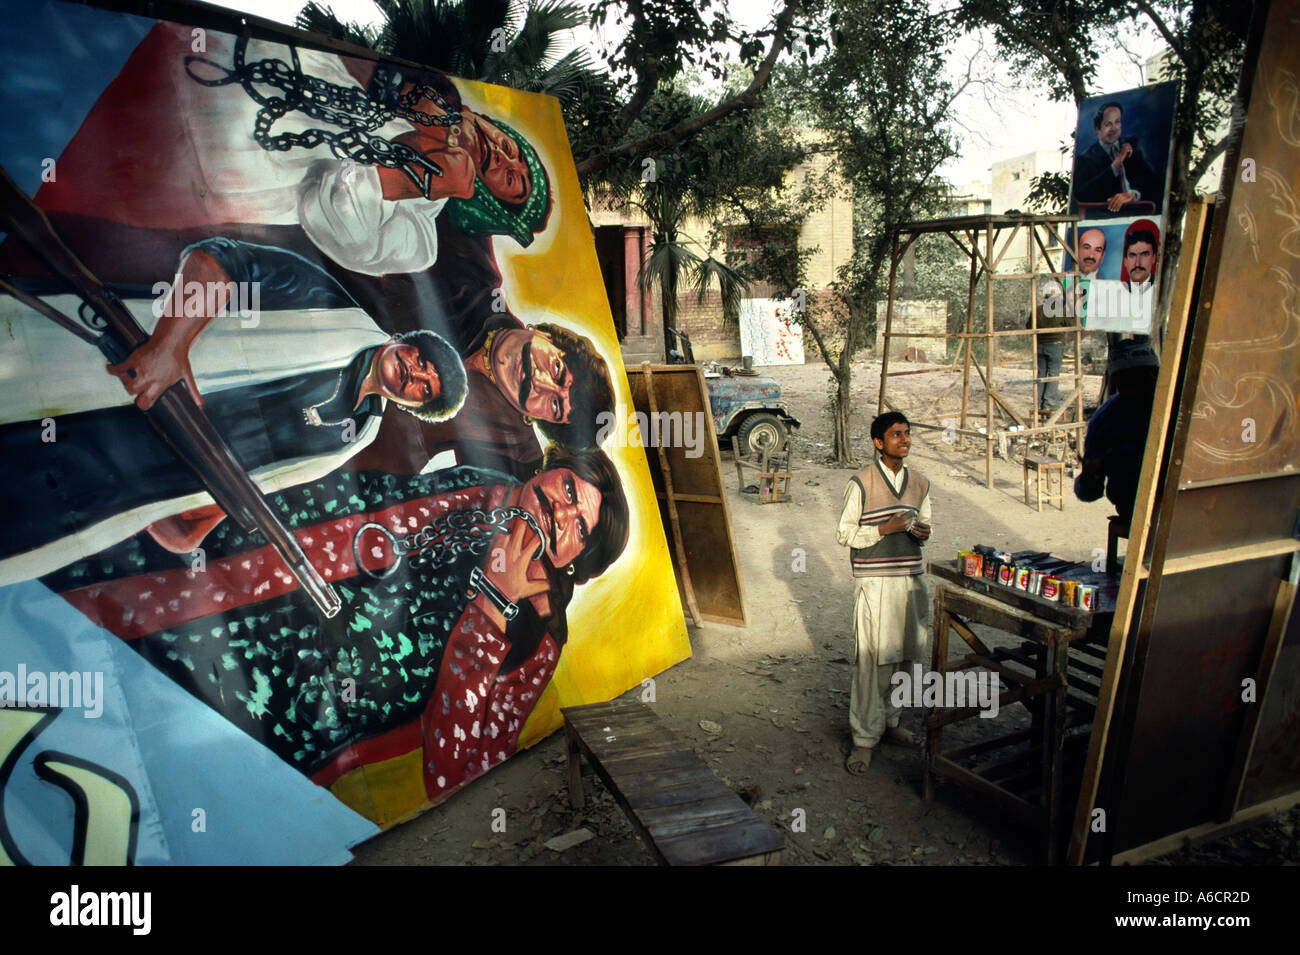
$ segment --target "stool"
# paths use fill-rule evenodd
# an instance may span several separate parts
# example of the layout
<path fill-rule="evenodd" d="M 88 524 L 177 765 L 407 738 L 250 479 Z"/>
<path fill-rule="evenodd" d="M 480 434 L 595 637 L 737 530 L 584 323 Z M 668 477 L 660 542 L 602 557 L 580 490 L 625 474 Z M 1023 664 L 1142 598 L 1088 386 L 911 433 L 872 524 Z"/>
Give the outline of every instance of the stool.
<path fill-rule="evenodd" d="M 1130 533 L 1130 525 L 1122 521 L 1118 515 L 1111 515 L 1108 520 L 1108 541 L 1106 563 L 1106 573 L 1110 575 L 1117 575 L 1119 571 L 1118 556 L 1118 542 L 1119 538 L 1129 539 Z"/>
<path fill-rule="evenodd" d="M 1044 499 L 1050 502 L 1057 501 L 1061 510 L 1064 511 L 1064 461 L 1045 457 L 1036 457 L 1026 456 L 1024 460 L 1023 479 L 1025 504 L 1029 504 L 1028 484 L 1030 471 L 1036 472 L 1035 481 L 1037 496 L 1037 510 L 1041 512 Z M 1052 493 L 1052 473 L 1057 475 L 1057 493 Z M 1045 477 L 1047 484 L 1047 491 L 1045 494 L 1042 485 Z"/>

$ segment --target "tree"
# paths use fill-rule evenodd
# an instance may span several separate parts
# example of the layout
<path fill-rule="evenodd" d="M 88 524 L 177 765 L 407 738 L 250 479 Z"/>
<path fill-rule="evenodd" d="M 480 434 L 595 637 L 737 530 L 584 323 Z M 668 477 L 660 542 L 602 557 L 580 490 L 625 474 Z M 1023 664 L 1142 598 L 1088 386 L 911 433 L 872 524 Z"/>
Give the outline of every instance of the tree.
<path fill-rule="evenodd" d="M 1095 82 L 1096 66 L 1106 48 L 1101 41 L 1132 8 L 1127 0 L 988 0 L 961 0 L 956 12 L 956 23 L 968 30 L 990 29 L 1013 74 L 1027 85 L 1046 87 L 1052 100 L 1072 99 L 1076 104 L 1087 98 Z"/>
<path fill-rule="evenodd" d="M 803 6 L 813 8 L 823 0 L 785 0 L 768 28 L 752 33 L 738 29 L 722 0 L 598 0 L 586 5 L 568 0 L 372 0 L 386 19 L 381 30 L 340 20 L 318 0 L 311 0 L 299 15 L 297 26 L 438 69 L 452 75 L 555 95 L 560 99 L 579 175 L 587 185 L 611 175 L 610 166 L 638 166 L 646 156 L 675 148 L 731 115 L 756 107 L 777 61 L 796 39 L 802 40 L 804 55 L 819 48 L 819 37 L 797 23 Z M 670 88 L 687 68 L 700 67 L 721 77 L 738 62 L 754 69 L 748 83 L 716 102 L 700 102 L 697 112 L 679 117 L 670 126 L 646 123 L 647 109 L 660 90 Z M 599 54 L 605 69 L 598 69 L 586 50 L 557 51 L 562 32 L 586 22 L 594 26 L 609 21 L 623 36 L 614 48 Z"/>
<path fill-rule="evenodd" d="M 570 114 L 575 107 L 596 104 L 606 109 L 612 100 L 612 88 L 607 77 L 597 68 L 586 50 L 574 49 L 561 53 L 565 32 L 587 21 L 587 12 L 581 3 L 558 0 L 371 0 L 385 19 L 382 27 L 340 21 L 329 7 L 312 0 L 300 12 L 295 23 L 299 28 L 365 46 L 381 53 L 425 65 L 455 76 L 556 96 Z"/>
<path fill-rule="evenodd" d="M 851 262 L 842 269 L 829 302 L 809 304 L 801 319 L 833 376 L 833 456 L 842 466 L 851 464 L 850 430 L 852 358 L 870 340 L 875 326 L 875 304 L 882 297 L 881 274 L 891 255 L 893 236 L 899 226 L 934 209 L 944 191 L 935 171 L 956 152 L 955 140 L 947 129 L 953 100 L 966 85 L 947 80 L 947 42 L 953 28 L 946 14 L 932 12 L 926 0 L 837 0 L 827 25 L 833 32 L 833 48 L 823 60 L 802 71 L 799 84 L 806 92 L 800 103 L 809 125 L 824 131 L 835 154 L 839 173 L 851 189 L 855 207 L 855 246 Z M 836 351 L 831 331 L 842 333 L 842 342 Z"/>
<path fill-rule="evenodd" d="M 701 299 L 715 283 L 721 294 L 724 319 L 736 320 L 742 295 L 759 273 L 746 265 L 736 266 L 714 253 L 731 239 L 730 222 L 747 211 L 761 217 L 759 207 L 780 189 L 786 173 L 803 158 L 803 150 L 786 135 L 770 127 L 772 117 L 762 111 L 736 112 L 718 121 L 693 138 L 646 159 L 636 168 L 624 162 L 609 166 L 602 191 L 610 193 L 616 202 L 638 209 L 650 221 L 653 241 L 641 274 L 644 286 L 659 286 L 667 348 L 673 349 L 672 330 L 676 328 L 680 290 L 694 286 Z M 635 134 L 639 123 L 651 128 L 671 126 L 685 116 L 698 114 L 705 101 L 698 95 L 682 92 L 670 87 L 656 92 L 631 130 Z M 690 219 L 714 223 L 708 235 L 690 236 L 684 230 Z"/>
<path fill-rule="evenodd" d="M 609 18 L 624 31 L 622 41 L 604 57 L 619 87 L 619 109 L 601 118 L 599 139 L 582 153 L 575 150 L 579 175 L 587 178 L 600 173 L 612 163 L 624 162 L 673 147 L 737 111 L 755 108 L 780 56 L 798 38 L 806 51 L 815 51 L 821 43 L 818 31 L 795 26 L 802 6 L 816 7 L 814 0 L 785 0 L 769 29 L 753 34 L 738 30 L 726 12 L 726 3 L 717 0 L 600 0 L 592 5 L 592 25 Z M 730 48 L 737 50 L 739 63 L 754 70 L 747 86 L 669 126 L 636 132 L 632 129 L 659 89 L 675 80 L 688 66 L 698 66 L 720 77 L 726 75 Z"/>

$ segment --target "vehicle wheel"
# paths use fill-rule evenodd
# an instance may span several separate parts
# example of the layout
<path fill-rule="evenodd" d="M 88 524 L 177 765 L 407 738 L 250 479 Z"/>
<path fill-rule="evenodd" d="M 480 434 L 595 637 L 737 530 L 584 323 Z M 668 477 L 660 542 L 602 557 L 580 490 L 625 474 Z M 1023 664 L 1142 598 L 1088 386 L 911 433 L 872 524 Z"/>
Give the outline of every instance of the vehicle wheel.
<path fill-rule="evenodd" d="M 763 445 L 773 450 L 783 447 L 788 439 L 788 432 L 782 421 L 775 415 L 768 413 L 758 413 L 749 416 L 743 422 L 738 432 L 739 443 L 744 453 L 755 456 L 761 456 Z"/>

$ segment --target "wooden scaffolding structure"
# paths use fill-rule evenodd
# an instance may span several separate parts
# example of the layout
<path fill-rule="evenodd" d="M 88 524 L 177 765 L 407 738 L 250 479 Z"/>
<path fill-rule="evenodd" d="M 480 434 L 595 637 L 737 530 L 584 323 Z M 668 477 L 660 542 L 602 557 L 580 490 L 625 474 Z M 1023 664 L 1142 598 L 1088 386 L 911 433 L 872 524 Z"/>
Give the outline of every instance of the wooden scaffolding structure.
<path fill-rule="evenodd" d="M 902 338 L 941 338 L 946 350 L 949 339 L 959 340 L 952 362 L 944 367 L 892 373 L 894 377 L 930 373 L 959 374 L 920 415 L 908 414 L 911 427 L 939 431 L 955 437 L 962 446 L 967 437 L 985 442 L 986 485 L 992 487 L 993 446 L 1013 438 L 1060 435 L 1080 448 L 1084 428 L 1081 353 L 1083 328 L 1078 324 L 1049 331 L 1074 335 L 1074 352 L 1069 375 L 1064 362 L 1055 379 L 1038 377 L 1036 359 L 1033 366 L 1033 389 L 1028 410 L 1018 410 L 1009 396 L 999 392 L 993 379 L 1000 338 L 1031 336 L 1037 353 L 1039 282 L 1047 279 L 1079 281 L 1079 272 L 1063 270 L 1065 263 L 1053 257 L 1069 252 L 1078 263 L 1078 215 L 977 215 L 902 224 L 893 236 L 878 410 L 902 410 L 888 397 L 891 340 Z M 921 236 L 933 233 L 946 234 L 970 261 L 969 288 L 964 330 L 960 332 L 900 332 L 893 329 L 897 273 L 903 258 Z M 1029 280 L 1029 328 L 995 330 L 995 289 L 997 281 Z M 1044 418 L 1039 412 L 1037 394 L 1040 383 L 1052 380 L 1072 383 L 1072 388 L 1054 412 Z M 1008 251 L 1023 239 L 1026 271 L 1000 272 L 999 267 Z M 971 408 L 971 367 L 982 379 L 985 393 L 982 412 Z M 980 331 L 975 330 L 976 292 L 981 278 L 985 279 L 985 317 Z M 960 407 L 941 407 L 961 383 Z M 973 349 L 977 340 L 985 343 L 983 368 L 975 357 Z"/>

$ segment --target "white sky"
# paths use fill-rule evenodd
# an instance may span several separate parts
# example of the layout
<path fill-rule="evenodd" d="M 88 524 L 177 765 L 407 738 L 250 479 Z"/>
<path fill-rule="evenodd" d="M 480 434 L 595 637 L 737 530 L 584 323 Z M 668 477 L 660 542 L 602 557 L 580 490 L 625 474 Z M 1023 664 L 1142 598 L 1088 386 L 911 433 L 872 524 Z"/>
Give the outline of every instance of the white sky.
<path fill-rule="evenodd" d="M 974 180 L 989 184 L 991 163 L 1041 149 L 1057 149 L 1074 128 L 1076 117 L 1073 105 L 1049 102 L 1045 90 L 1025 91 L 1014 88 L 1009 76 L 991 54 L 994 44 L 988 39 L 980 63 L 1001 87 L 994 90 L 973 86 L 958 100 L 957 117 L 962 154 L 939 171 L 961 190 Z M 1100 65 L 1097 86 L 1101 91 L 1117 91 L 1140 85 L 1146 80 L 1132 59 L 1116 48 Z M 303 0 L 216 0 L 220 5 L 292 25 Z M 729 0 L 728 11 L 742 25 L 752 30 L 768 24 L 781 4 L 776 0 Z M 342 20 L 376 22 L 381 18 L 370 0 L 325 0 Z M 1129 35 L 1123 39 L 1141 61 L 1160 49 L 1150 30 L 1144 35 Z M 979 45 L 972 37 L 963 37 L 952 56 L 953 67 L 964 75 L 966 62 Z M 602 38 L 585 29 L 573 30 L 575 44 L 586 44 Z"/>

